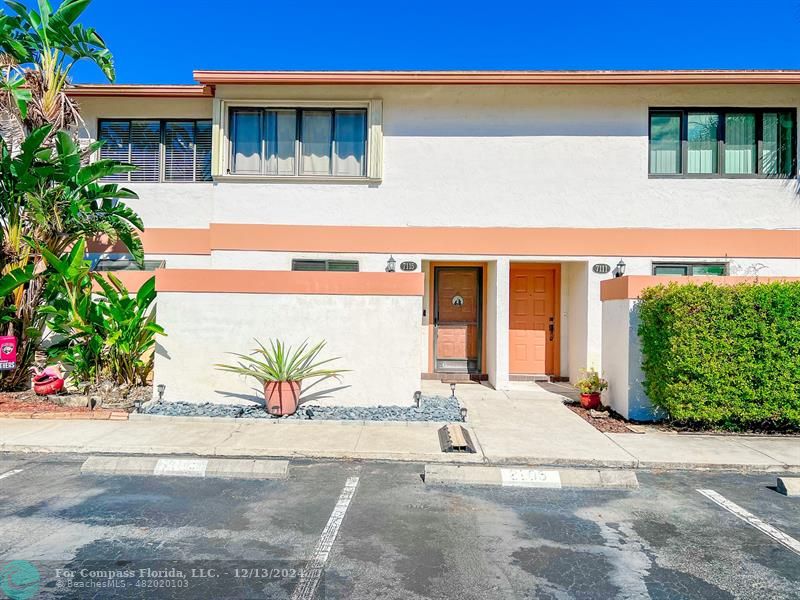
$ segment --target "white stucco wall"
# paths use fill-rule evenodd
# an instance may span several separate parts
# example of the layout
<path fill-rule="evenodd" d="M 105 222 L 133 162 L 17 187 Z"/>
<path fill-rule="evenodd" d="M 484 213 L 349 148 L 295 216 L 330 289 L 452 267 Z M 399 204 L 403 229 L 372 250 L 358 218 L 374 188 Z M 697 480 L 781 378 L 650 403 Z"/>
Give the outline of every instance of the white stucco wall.
<path fill-rule="evenodd" d="M 569 379 L 573 382 L 579 378 L 580 370 L 587 367 L 588 345 L 588 279 L 589 271 L 587 262 L 565 263 L 562 278 L 569 288 L 569 295 L 566 301 L 568 325 L 566 349 L 567 353 L 566 368 Z"/>
<path fill-rule="evenodd" d="M 602 303 L 602 376 L 608 380 L 609 388 L 604 394 L 604 402 L 624 417 L 636 421 L 650 421 L 659 419 L 659 411 L 653 407 L 643 389 L 644 374 L 641 367 L 642 356 L 640 340 L 638 334 L 639 319 L 637 308 L 637 301 L 628 299 L 606 301 Z"/>
<path fill-rule="evenodd" d="M 384 166 L 381 184 L 220 182 L 216 184 L 135 184 L 142 197 L 130 203 L 142 213 L 149 227 L 191 227 L 210 222 L 354 225 L 527 226 L 714 228 L 775 228 L 800 227 L 796 180 L 738 179 L 649 179 L 648 174 L 648 108 L 652 106 L 758 106 L 799 107 L 798 86 L 773 85 L 697 86 L 218 86 L 217 94 L 225 99 L 336 100 L 383 98 Z M 212 99 L 117 99 L 87 98 L 81 101 L 88 136 L 94 135 L 98 117 L 211 117 Z"/>
<path fill-rule="evenodd" d="M 170 401 L 237 403 L 263 400 L 257 382 L 214 369 L 212 364 L 232 361 L 226 352 L 248 353 L 254 346 L 253 337 L 265 342 L 270 338 L 278 338 L 294 345 L 306 340 L 327 340 L 324 357 L 342 357 L 333 366 L 352 370 L 343 375 L 341 383 L 328 380 L 310 389 L 305 383 L 302 400 L 314 404 L 357 405 L 411 405 L 414 392 L 419 388 L 420 340 L 419 333 L 420 297 L 249 294 L 162 293 L 158 297 L 158 319 L 169 335 L 159 338 L 155 361 L 155 383 L 167 385 L 164 399 Z"/>
<path fill-rule="evenodd" d="M 487 364 L 486 371 L 490 385 L 499 390 L 506 389 L 510 386 L 509 375 L 509 309 L 510 261 L 506 258 L 500 258 L 488 263 L 487 282 L 487 353 Z"/>

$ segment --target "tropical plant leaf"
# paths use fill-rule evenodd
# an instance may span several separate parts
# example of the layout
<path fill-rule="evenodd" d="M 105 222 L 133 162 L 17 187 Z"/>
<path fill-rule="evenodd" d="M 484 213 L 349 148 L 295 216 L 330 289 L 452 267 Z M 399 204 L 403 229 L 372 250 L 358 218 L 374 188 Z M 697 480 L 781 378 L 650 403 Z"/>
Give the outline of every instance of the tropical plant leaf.
<path fill-rule="evenodd" d="M 35 276 L 34 269 L 35 265 L 30 264 L 25 267 L 14 269 L 0 277 L 0 298 L 9 294 L 19 287 L 31 281 Z"/>

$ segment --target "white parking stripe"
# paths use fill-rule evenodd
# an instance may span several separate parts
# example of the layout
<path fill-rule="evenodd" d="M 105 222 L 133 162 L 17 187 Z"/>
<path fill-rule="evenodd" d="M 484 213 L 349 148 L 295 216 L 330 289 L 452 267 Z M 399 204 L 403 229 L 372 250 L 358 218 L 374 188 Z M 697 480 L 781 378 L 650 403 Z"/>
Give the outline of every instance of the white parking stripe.
<path fill-rule="evenodd" d="M 0 479 L 3 479 L 11 476 L 21 472 L 24 470 L 22 469 L 16 469 L 0 474 Z"/>
<path fill-rule="evenodd" d="M 299 582 L 292 595 L 292 600 L 309 600 L 313 597 L 319 584 L 323 568 L 328 558 L 359 481 L 359 477 L 348 478 L 335 506 L 317 544 L 313 555 L 302 575 Z"/>
<path fill-rule="evenodd" d="M 774 527 L 766 523 L 751 513 L 711 489 L 698 489 L 697 491 L 736 516 L 750 525 L 796 553 L 800 555 L 800 542 Z"/>

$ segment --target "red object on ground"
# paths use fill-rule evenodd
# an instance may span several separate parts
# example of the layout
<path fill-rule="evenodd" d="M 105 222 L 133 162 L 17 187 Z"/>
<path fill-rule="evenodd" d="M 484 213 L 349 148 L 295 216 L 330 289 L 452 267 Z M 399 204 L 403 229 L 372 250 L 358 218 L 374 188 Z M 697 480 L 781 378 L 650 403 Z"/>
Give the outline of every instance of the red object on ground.
<path fill-rule="evenodd" d="M 599 408 L 601 404 L 601 394 L 596 392 L 585 394 L 583 392 L 580 396 L 580 402 L 582 407 L 588 410 L 595 409 Z"/>
<path fill-rule="evenodd" d="M 32 383 L 34 391 L 37 395 L 47 395 L 54 394 L 62 390 L 64 386 L 64 379 L 46 371 L 34 376 Z"/>
<path fill-rule="evenodd" d="M 291 382 L 267 382 L 264 387 L 267 411 L 272 415 L 279 416 L 295 414 L 299 401 L 301 382 Z"/>

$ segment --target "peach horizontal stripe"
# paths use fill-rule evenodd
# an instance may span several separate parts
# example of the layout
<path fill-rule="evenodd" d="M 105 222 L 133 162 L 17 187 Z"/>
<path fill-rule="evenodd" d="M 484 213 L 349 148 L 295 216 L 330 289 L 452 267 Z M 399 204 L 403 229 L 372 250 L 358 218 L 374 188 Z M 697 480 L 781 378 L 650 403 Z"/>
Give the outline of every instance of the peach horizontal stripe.
<path fill-rule="evenodd" d="M 615 256 L 793 258 L 800 258 L 800 230 L 703 229 L 585 228 L 386 227 L 231 224 L 214 224 L 210 226 L 210 247 L 215 250 L 232 250 L 314 252 L 422 253 L 459 255 Z"/>
<path fill-rule="evenodd" d="M 358 272 L 354 273 L 232 270 L 198 269 L 157 269 L 156 274 L 156 287 L 158 292 L 250 293 L 259 294 L 293 294 L 405 296 L 422 296 L 424 292 L 424 273 L 412 273 Z"/>
<path fill-rule="evenodd" d="M 744 276 L 663 276 L 625 276 L 601 281 L 601 301 L 631 299 L 639 298 L 644 289 L 661 284 L 665 285 L 671 282 L 683 284 L 695 284 L 712 283 L 718 285 L 733 285 L 741 283 L 766 283 L 774 281 L 800 281 L 800 277 L 792 277 L 774 276 L 766 277 Z"/>
<path fill-rule="evenodd" d="M 260 71 L 194 70 L 193 75 L 195 80 L 204 84 L 432 84 L 464 84 L 468 85 L 491 84 L 677 84 L 754 83 L 800 83 L 800 71 L 794 70 L 675 70 L 565 71 L 350 71 Z"/>
<path fill-rule="evenodd" d="M 211 251 L 210 244 L 210 231 L 206 228 L 149 228 L 141 233 L 141 238 L 146 253 L 151 254 L 209 255 Z M 94 240 L 89 240 L 86 251 L 96 253 L 126 252 L 125 246 L 119 241 L 113 244 L 110 243 L 107 237 L 100 237 Z"/>

